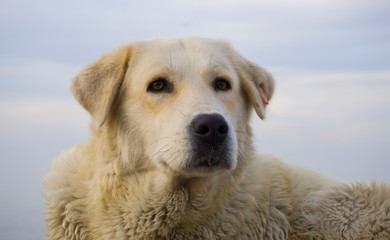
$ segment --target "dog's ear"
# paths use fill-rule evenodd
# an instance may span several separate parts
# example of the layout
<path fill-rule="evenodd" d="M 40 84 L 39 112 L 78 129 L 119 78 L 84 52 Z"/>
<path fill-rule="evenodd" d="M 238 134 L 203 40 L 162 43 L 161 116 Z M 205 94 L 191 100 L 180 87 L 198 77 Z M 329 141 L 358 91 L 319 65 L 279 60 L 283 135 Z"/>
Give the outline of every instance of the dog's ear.
<path fill-rule="evenodd" d="M 71 91 L 77 100 L 91 115 L 96 126 L 99 127 L 106 121 L 111 109 L 113 102 L 118 94 L 126 73 L 133 50 L 133 46 L 124 46 L 112 52 L 104 55 L 94 62 L 87 66 L 72 80 Z"/>
<path fill-rule="evenodd" d="M 265 70 L 261 67 L 245 59 L 240 63 L 243 65 L 239 71 L 240 78 L 245 92 L 248 96 L 257 114 L 261 119 L 265 119 L 265 112 L 266 106 L 271 98 L 274 90 L 274 81 L 272 75 Z"/>

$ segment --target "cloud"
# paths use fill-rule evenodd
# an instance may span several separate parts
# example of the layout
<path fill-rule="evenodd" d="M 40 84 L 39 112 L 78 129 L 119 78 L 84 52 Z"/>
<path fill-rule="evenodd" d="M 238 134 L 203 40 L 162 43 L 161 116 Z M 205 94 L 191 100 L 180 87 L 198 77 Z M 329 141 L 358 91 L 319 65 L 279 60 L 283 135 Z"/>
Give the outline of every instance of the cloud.
<path fill-rule="evenodd" d="M 0 93 L 2 96 L 9 95 L 7 96 L 14 95 L 36 95 L 56 96 L 60 95 L 65 96 L 69 95 L 69 86 L 71 78 L 78 72 L 81 67 L 54 61 L 42 59 L 10 56 L 0 56 Z"/>
<path fill-rule="evenodd" d="M 324 126 L 333 128 L 333 131 L 323 133 L 329 138 L 332 132 L 339 132 L 334 135 L 334 141 L 341 141 L 349 136 L 351 138 L 360 132 L 374 131 L 376 129 L 381 129 L 390 122 L 390 110 L 388 107 L 390 103 L 390 72 L 358 72 L 324 73 L 293 72 L 286 75 L 276 73 L 277 85 L 274 97 L 270 106 L 269 115 L 279 120 L 290 119 L 314 123 L 319 127 Z M 350 128 L 356 130 L 353 134 L 345 128 L 346 125 L 355 126 Z"/>
<path fill-rule="evenodd" d="M 282 1 L 256 1 L 252 0 L 238 1 L 180 1 L 176 0 L 160 1 L 74 1 L 58 2 L 42 1 L 9 1 L 3 4 L 0 27 L 7 37 L 2 39 L 4 51 L 8 53 L 23 49 L 24 53 L 33 52 L 38 55 L 49 56 L 55 53 L 76 61 L 89 52 L 94 51 L 99 54 L 121 44 L 140 39 L 171 36 L 196 35 L 225 38 L 230 40 L 240 48 L 250 53 L 255 49 L 270 49 L 277 58 L 287 57 L 291 54 L 297 54 L 292 48 L 299 48 L 302 52 L 302 45 L 308 48 L 319 47 L 315 52 L 332 45 L 332 49 L 341 49 L 370 41 L 372 37 L 381 34 L 384 39 L 388 39 L 387 23 L 389 19 L 385 10 L 390 8 L 390 4 L 379 0 L 369 1 Z M 276 47 L 286 47 L 279 53 L 275 51 Z M 319 52 L 325 56 L 328 50 Z M 30 28 L 24 27 L 27 20 Z M 370 34 L 360 34 L 369 30 Z"/>
<path fill-rule="evenodd" d="M 270 110 L 274 113 L 286 117 L 314 117 L 319 121 L 336 122 L 347 121 L 362 115 L 368 117 L 378 112 L 385 113 L 389 112 L 387 107 L 390 102 L 390 95 L 386 94 L 390 91 L 390 72 L 384 71 L 351 72 L 331 73 L 312 73 L 308 72 L 296 73 L 292 71 L 288 73 L 275 74 L 275 78 L 278 80 L 275 101 L 275 106 Z"/>
<path fill-rule="evenodd" d="M 349 72 L 327 73 L 278 69 L 274 74 L 277 81 L 276 91 L 268 109 L 267 119 L 263 121 L 254 118 L 252 122 L 257 146 L 262 151 L 269 152 L 281 157 L 285 160 L 307 166 L 332 176 L 346 180 L 359 180 L 368 179 L 374 175 L 380 180 L 390 180 L 387 173 L 381 170 L 390 167 L 388 160 L 389 150 L 386 146 L 390 140 L 390 94 L 390 72 L 386 71 Z M 353 165 L 353 170 L 343 173 L 342 169 L 349 169 Z"/>
<path fill-rule="evenodd" d="M 79 106 L 76 101 L 71 98 L 41 97 L 34 98 L 30 97 L 29 98 L 13 99 L 0 99 L 0 111 L 2 112 L 2 116 L 0 120 L 0 130 L 2 133 L 2 137 L 9 136 L 7 137 L 18 136 L 26 132 L 37 129 L 41 129 L 42 133 L 46 130 L 51 130 L 56 129 L 59 131 L 69 131 L 77 133 L 81 132 L 87 135 L 88 130 L 89 116 L 86 111 Z"/>

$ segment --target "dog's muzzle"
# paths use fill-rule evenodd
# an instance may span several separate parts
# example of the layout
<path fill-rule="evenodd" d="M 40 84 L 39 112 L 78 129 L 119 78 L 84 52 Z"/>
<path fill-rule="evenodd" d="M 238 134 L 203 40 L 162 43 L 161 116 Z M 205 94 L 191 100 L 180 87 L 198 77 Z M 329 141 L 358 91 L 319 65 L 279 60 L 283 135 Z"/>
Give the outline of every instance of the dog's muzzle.
<path fill-rule="evenodd" d="M 219 114 L 199 114 L 194 117 L 188 128 L 188 130 L 192 147 L 192 160 L 188 163 L 189 167 L 202 168 L 214 168 L 218 167 L 227 168 L 232 168 L 231 159 L 229 146 L 230 142 L 229 131 L 229 126 L 224 117 Z"/>

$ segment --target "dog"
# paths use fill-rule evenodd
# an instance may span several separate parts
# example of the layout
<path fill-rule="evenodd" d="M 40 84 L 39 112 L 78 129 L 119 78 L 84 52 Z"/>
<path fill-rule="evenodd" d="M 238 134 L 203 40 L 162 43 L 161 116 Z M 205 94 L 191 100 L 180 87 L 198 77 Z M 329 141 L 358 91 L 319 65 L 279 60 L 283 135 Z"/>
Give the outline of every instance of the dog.
<path fill-rule="evenodd" d="M 346 184 L 306 168 L 287 163 L 272 156 L 256 152 L 252 142 L 252 130 L 248 125 L 253 109 L 262 120 L 274 90 L 274 80 L 269 72 L 241 56 L 226 41 L 190 37 L 177 39 L 158 39 L 131 43 L 105 55 L 85 68 L 72 80 L 71 89 L 76 99 L 92 115 L 91 136 L 88 142 L 75 146 L 61 154 L 53 163 L 51 171 L 44 177 L 45 197 L 48 203 L 46 215 L 46 233 L 49 239 L 225 239 L 390 239 L 390 188 L 385 184 Z"/>

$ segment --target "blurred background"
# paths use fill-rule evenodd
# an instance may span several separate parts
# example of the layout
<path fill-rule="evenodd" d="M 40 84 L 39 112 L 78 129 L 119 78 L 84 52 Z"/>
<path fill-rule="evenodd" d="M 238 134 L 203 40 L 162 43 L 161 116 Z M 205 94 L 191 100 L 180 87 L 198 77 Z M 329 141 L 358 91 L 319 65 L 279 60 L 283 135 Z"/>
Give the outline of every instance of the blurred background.
<path fill-rule="evenodd" d="M 342 0 L 338 1 L 318 0 L 276 0 L 272 1 L 252 0 L 191 0 L 187 1 L 171 0 L 157 1 L 113 0 L 109 1 L 75 0 L 60 1 L 52 0 L 0 0 L 0 240 L 43 239 L 45 202 L 42 196 L 43 189 L 41 181 L 50 168 L 52 160 L 61 151 L 77 143 L 85 142 L 89 136 L 89 116 L 74 100 L 69 90 L 70 81 L 84 66 L 98 58 L 102 53 L 113 50 L 119 45 L 138 40 L 165 37 L 196 36 L 227 39 L 245 57 L 263 66 L 273 74 L 277 84 L 275 94 L 268 108 L 267 120 L 263 121 L 254 116 L 252 121 L 257 149 L 345 181 L 390 181 L 390 2 L 386 0 Z"/>

